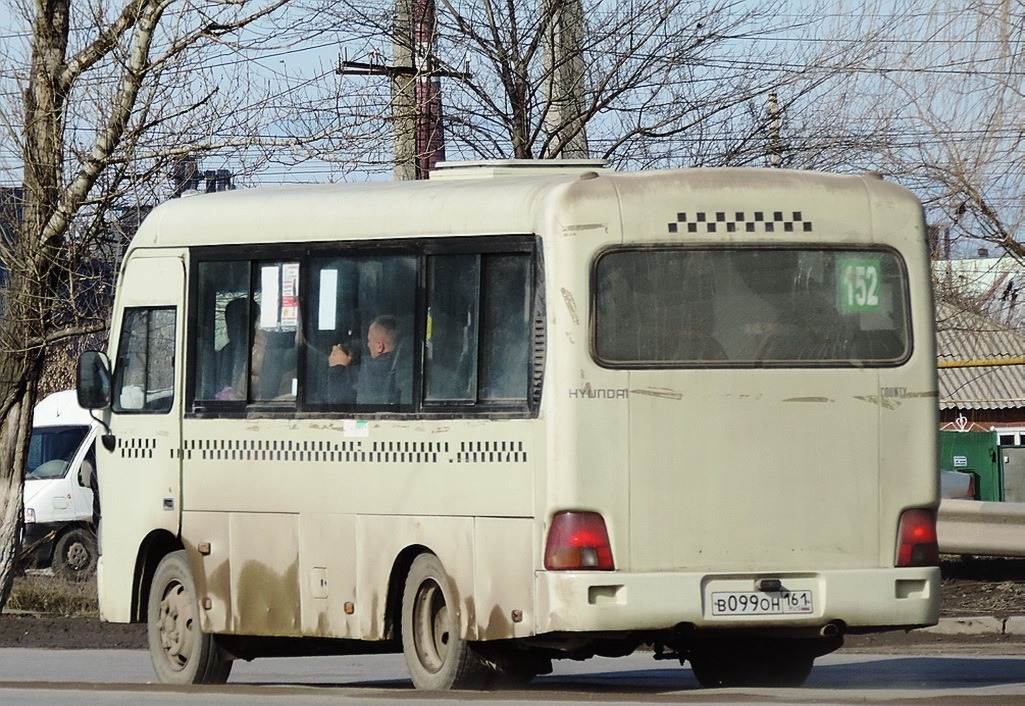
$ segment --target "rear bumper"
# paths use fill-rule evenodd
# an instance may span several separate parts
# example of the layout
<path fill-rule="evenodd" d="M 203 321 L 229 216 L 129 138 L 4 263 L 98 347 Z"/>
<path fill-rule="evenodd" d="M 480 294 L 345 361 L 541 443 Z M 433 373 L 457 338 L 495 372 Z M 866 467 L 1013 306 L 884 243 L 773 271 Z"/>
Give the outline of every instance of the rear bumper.
<path fill-rule="evenodd" d="M 813 572 L 762 572 L 746 574 L 579 572 L 536 572 L 537 633 L 591 631 L 606 632 L 667 630 L 685 624 L 699 630 L 786 630 L 819 627 L 838 622 L 845 628 L 860 632 L 937 624 L 939 612 L 939 568 L 836 570 Z M 713 615 L 712 593 L 754 591 L 756 579 L 778 578 L 788 590 L 811 590 L 814 602 L 808 614 L 766 615 Z"/>

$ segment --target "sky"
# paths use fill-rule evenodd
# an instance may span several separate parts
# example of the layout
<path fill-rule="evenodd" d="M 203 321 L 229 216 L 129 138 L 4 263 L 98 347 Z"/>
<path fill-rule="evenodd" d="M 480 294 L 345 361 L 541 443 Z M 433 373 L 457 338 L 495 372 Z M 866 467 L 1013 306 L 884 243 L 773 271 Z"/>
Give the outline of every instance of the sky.
<path fill-rule="evenodd" d="M 965 35 L 964 28 L 949 28 L 927 36 L 929 22 L 944 18 L 943 12 L 959 12 L 957 3 L 920 0 L 879 0 L 862 4 L 824 0 L 792 0 L 777 18 L 779 25 L 761 36 L 734 41 L 735 55 L 722 55 L 704 70 L 759 70 L 757 52 L 772 50 L 778 52 L 773 62 L 778 66 L 794 60 L 793 71 L 801 67 L 793 57 L 826 47 L 838 29 L 850 29 L 867 14 L 883 15 L 894 9 L 914 9 L 905 24 L 892 27 L 880 40 L 880 52 L 839 82 L 834 81 L 820 91 L 823 107 L 842 106 L 853 114 L 845 127 L 849 130 L 877 130 L 879 116 L 874 113 L 875 103 L 895 111 L 885 138 L 894 145 L 913 151 L 942 153 L 944 141 L 966 151 L 995 128 L 979 125 L 991 106 L 973 100 L 970 95 L 955 96 L 952 87 L 985 80 L 987 71 L 998 77 L 1003 67 L 997 62 L 980 59 L 968 63 L 966 48 L 977 53 L 993 48 L 1000 38 Z M 343 53 L 350 59 L 366 59 L 365 49 L 373 44 L 372 38 L 341 43 L 336 35 L 320 35 L 298 46 L 285 46 L 265 52 L 257 59 L 245 59 L 227 47 L 218 60 L 206 62 L 204 71 L 227 78 L 242 65 L 261 88 L 279 96 L 295 94 L 318 80 L 328 85 L 334 84 L 334 68 Z M 301 164 L 289 164 L 304 156 L 294 150 L 281 150 L 284 164 L 262 163 L 258 170 L 251 166 L 259 160 L 226 161 L 223 157 L 206 156 L 203 167 L 213 169 L 225 167 L 237 172 L 254 169 L 247 183 L 261 184 L 338 179 L 389 178 L 387 165 L 368 171 L 347 171 L 346 166 L 311 158 Z M 907 105 L 894 109 L 893 95 L 871 96 L 897 74 L 918 77 L 927 108 L 943 115 L 948 124 L 927 127 Z M 20 157 L 8 138 L 0 142 L 0 185 L 17 182 Z M 816 106 L 804 106 L 804 122 L 792 121 L 792 141 L 826 130 L 829 123 L 815 114 Z M 358 151 L 359 145 L 376 144 L 385 158 L 389 149 L 387 127 L 382 120 L 367 123 L 364 141 L 347 147 Z M 17 27 L 8 0 L 0 0 L 0 41 L 10 49 L 17 41 Z M 342 86 L 350 91 L 356 84 L 382 104 L 387 100 L 386 81 L 379 77 L 362 77 Z M 16 98 L 10 77 L 15 69 L 11 62 L 0 62 L 0 98 Z M 1003 181 L 1000 192 L 1013 195 L 1020 186 L 1018 175 L 1001 174 L 997 167 L 990 179 Z M 286 138 L 293 126 L 283 120 L 259 128 L 264 137 Z M 845 82 L 863 93 L 860 105 L 848 97 L 838 98 L 837 87 Z M 1008 116 L 1002 129 L 1012 126 L 1020 106 L 1004 106 Z M 809 29 L 786 28 L 809 17 L 818 18 Z M 16 119 L 17 110 L 7 109 L 6 115 Z M 338 153 L 344 157 L 346 145 L 341 144 Z M 283 35 L 277 38 L 283 45 L 289 38 Z M 226 93 L 228 84 L 224 78 L 221 91 Z"/>

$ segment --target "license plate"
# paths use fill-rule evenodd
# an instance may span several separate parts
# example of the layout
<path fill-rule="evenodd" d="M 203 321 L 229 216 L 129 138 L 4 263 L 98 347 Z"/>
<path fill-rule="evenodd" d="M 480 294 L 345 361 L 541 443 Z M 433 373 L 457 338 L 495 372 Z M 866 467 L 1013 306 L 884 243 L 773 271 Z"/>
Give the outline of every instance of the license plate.
<path fill-rule="evenodd" d="M 783 591 L 772 592 L 711 592 L 711 615 L 716 616 L 759 615 L 808 614 L 813 613 L 813 596 L 811 590 Z"/>

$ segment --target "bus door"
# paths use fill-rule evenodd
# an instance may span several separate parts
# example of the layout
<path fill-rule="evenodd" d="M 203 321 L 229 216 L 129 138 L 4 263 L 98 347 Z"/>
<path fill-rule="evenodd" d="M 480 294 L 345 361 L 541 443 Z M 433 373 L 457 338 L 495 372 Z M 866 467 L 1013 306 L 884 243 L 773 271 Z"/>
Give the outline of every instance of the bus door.
<path fill-rule="evenodd" d="M 118 311 L 112 327 L 112 397 L 110 425 L 115 441 L 112 449 L 97 445 L 102 518 L 100 533 L 102 570 L 130 577 L 140 545 L 149 532 L 162 529 L 176 535 L 179 531 L 180 511 L 182 311 L 185 278 L 184 261 L 177 257 L 148 257 L 136 255 L 127 262 L 120 285 Z M 107 556 L 132 566 L 111 566 Z M 132 586 L 130 581 L 111 581 L 106 583 Z M 115 601 L 121 607 L 126 601 Z"/>

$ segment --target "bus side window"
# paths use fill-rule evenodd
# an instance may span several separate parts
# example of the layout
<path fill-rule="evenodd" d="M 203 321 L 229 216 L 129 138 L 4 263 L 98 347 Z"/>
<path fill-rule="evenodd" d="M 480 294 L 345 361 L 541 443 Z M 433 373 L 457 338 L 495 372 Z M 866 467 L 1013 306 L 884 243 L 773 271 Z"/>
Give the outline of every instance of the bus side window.
<path fill-rule="evenodd" d="M 195 400 L 243 401 L 247 398 L 250 305 L 250 264 L 247 260 L 226 262 L 199 262 L 198 267 L 197 358 Z"/>
<path fill-rule="evenodd" d="M 428 262 L 428 314 L 425 369 L 426 375 L 426 402 L 465 404 L 480 402 L 525 403 L 528 389 L 528 361 L 530 346 L 530 312 L 531 282 L 529 253 L 509 254 L 465 254 L 432 256 Z"/>
<path fill-rule="evenodd" d="M 297 391 L 297 354 L 299 310 L 299 279 L 300 265 L 296 262 L 257 263 L 254 325 L 250 361 L 250 400 L 263 401 L 279 400 L 294 401 Z"/>
<path fill-rule="evenodd" d="M 435 255 L 428 259 L 428 317 L 425 353 L 426 392 L 425 399 L 430 402 L 475 402 L 477 397 L 478 344 L 481 258 L 478 254 Z"/>
<path fill-rule="evenodd" d="M 480 396 L 481 400 L 526 403 L 528 390 L 528 365 L 531 340 L 531 275 L 530 256 L 525 253 L 503 255 L 485 255 L 484 260 L 484 273 L 482 299 L 482 335 L 480 377 Z"/>
<path fill-rule="evenodd" d="M 306 326 L 306 400 L 309 404 L 378 409 L 412 405 L 413 400 L 414 312 L 418 262 L 412 255 L 366 255 L 315 258 L 311 260 L 311 294 Z"/>
<path fill-rule="evenodd" d="M 126 310 L 123 319 L 113 383 L 113 411 L 121 413 L 166 413 L 172 408 L 174 392 L 175 308 L 136 308 Z"/>

